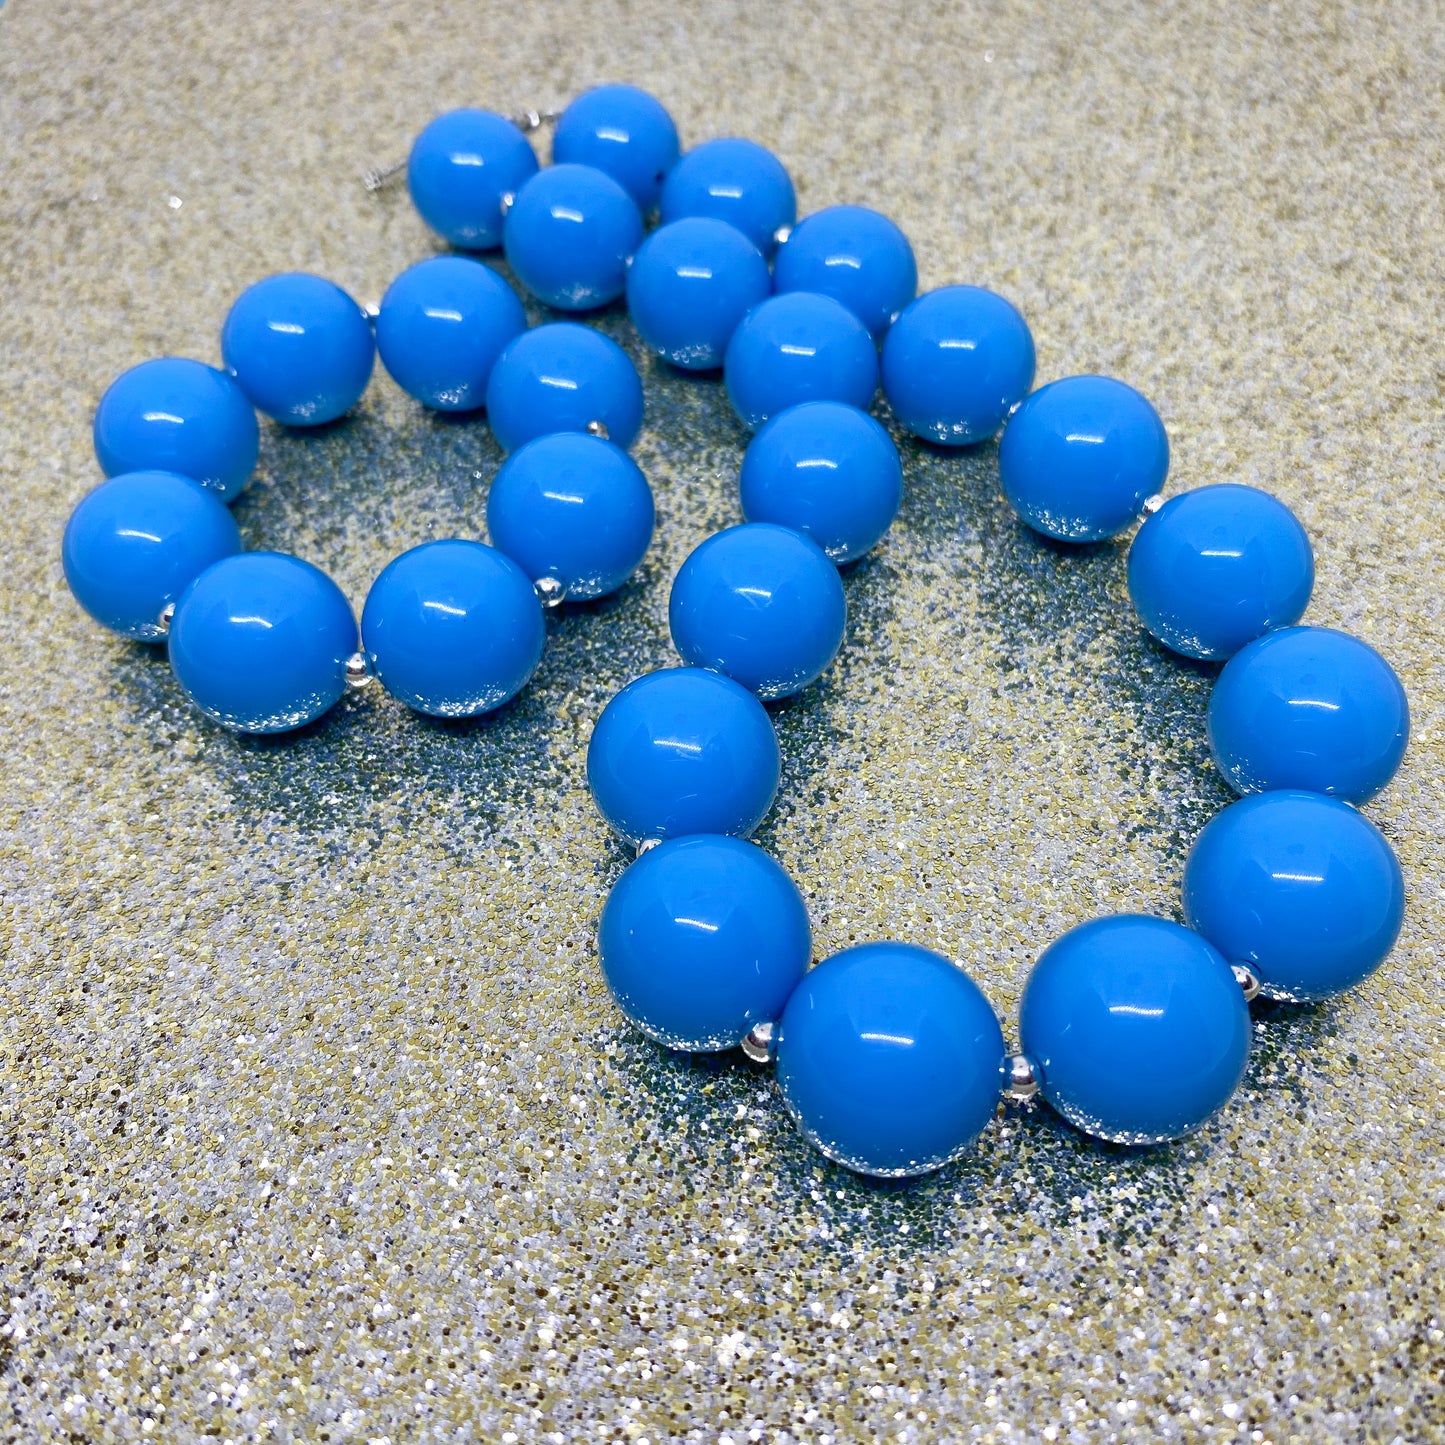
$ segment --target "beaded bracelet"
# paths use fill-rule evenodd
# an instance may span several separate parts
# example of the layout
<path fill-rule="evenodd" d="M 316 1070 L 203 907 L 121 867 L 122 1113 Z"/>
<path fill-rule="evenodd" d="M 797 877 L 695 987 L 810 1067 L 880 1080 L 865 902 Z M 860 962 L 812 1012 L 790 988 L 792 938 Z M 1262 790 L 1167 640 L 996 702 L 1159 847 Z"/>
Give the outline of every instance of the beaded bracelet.
<path fill-rule="evenodd" d="M 1403 924 L 1404 882 L 1389 843 L 1357 809 L 1393 777 L 1408 742 L 1408 701 L 1380 654 L 1344 632 L 1298 624 L 1314 584 L 1309 538 L 1283 503 L 1245 485 L 1211 485 L 1162 501 L 1169 445 L 1155 408 L 1122 381 L 1077 375 L 1035 389 L 1032 334 L 1008 300 L 975 286 L 949 286 L 919 295 L 912 247 L 891 220 L 860 206 L 832 206 L 797 222 L 793 184 L 775 156 L 745 139 L 710 140 L 680 157 L 676 126 L 657 100 L 629 86 L 589 90 L 556 117 L 552 165 L 542 170 L 525 132 L 544 121 L 463 109 L 437 118 L 418 136 L 405 170 L 423 220 L 459 250 L 503 249 L 512 272 L 537 300 L 566 313 L 625 301 L 646 349 L 680 370 L 722 369 L 730 403 L 752 432 L 738 479 L 744 523 L 715 534 L 686 558 L 670 590 L 669 625 L 683 664 L 636 678 L 601 711 L 588 746 L 587 778 L 601 816 L 638 854 L 609 892 L 598 926 L 600 964 L 619 1007 L 645 1033 L 676 1050 L 734 1049 L 774 1066 L 783 1099 L 805 1134 L 829 1158 L 869 1176 L 916 1176 L 959 1157 L 1005 1099 L 1041 1097 L 1078 1128 L 1115 1143 L 1156 1144 L 1197 1129 L 1231 1097 L 1249 1058 L 1251 999 L 1321 1000 L 1360 982 L 1384 960 Z M 415 711 L 458 718 L 490 711 L 527 684 L 544 649 L 544 610 L 616 591 L 640 563 L 653 534 L 652 492 L 627 450 L 643 419 L 642 382 L 622 349 L 590 327 L 560 320 L 529 328 L 513 288 L 477 259 L 447 254 L 403 271 L 372 313 L 325 279 L 291 274 L 260 280 L 235 301 L 221 334 L 225 370 L 167 357 L 122 374 L 99 403 L 93 437 L 106 480 L 75 508 L 62 543 L 66 576 L 83 607 L 122 636 L 167 643 L 179 686 L 208 717 L 239 732 L 280 732 L 311 721 L 371 677 Z M 879 386 L 902 433 L 947 449 L 998 437 L 1000 482 L 1024 523 L 1061 543 L 1099 543 L 1140 524 L 1127 554 L 1127 588 L 1146 630 L 1180 656 L 1223 663 L 1208 706 L 1213 759 L 1240 797 L 1203 828 L 1183 867 L 1183 925 L 1143 914 L 1101 917 L 1073 928 L 1038 957 L 1021 996 L 1018 1052 L 1008 1052 L 996 1013 L 962 968 L 935 952 L 894 940 L 854 945 L 811 967 L 811 931 L 799 890 L 772 857 L 745 841 L 770 809 L 780 778 L 780 749 L 764 702 L 797 694 L 829 667 L 843 640 L 847 609 L 840 571 L 878 543 L 900 509 L 903 471 L 891 434 L 868 413 Z M 506 458 L 487 495 L 488 544 L 460 539 L 424 543 L 390 562 L 371 587 L 358 624 L 336 584 L 308 562 L 278 553 L 245 553 L 226 504 L 242 491 L 258 459 L 257 409 L 286 426 L 311 427 L 343 417 L 363 395 L 377 354 L 405 392 L 439 411 L 485 411 Z"/>

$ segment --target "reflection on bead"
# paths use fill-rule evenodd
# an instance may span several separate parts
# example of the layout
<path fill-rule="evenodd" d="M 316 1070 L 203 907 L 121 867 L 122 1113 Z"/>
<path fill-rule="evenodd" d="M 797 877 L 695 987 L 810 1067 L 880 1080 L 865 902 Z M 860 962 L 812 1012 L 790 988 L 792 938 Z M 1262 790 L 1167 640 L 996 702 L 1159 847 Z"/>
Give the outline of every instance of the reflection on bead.
<path fill-rule="evenodd" d="M 677 129 L 667 110 L 650 94 L 630 85 L 612 84 L 594 88 L 576 97 L 558 117 L 552 146 L 554 163 L 596 167 L 618 182 L 643 214 L 657 206 L 664 182 L 680 155 Z"/>
<path fill-rule="evenodd" d="M 468 250 L 490 250 L 502 245 L 502 197 L 516 192 L 538 169 L 537 157 L 522 131 L 508 118 L 485 110 L 463 109 L 442 114 L 426 126 L 414 142 L 407 166 L 408 184 L 414 205 L 427 225 L 455 246 Z"/>
<path fill-rule="evenodd" d="M 880 336 L 916 295 L 917 273 L 913 251 L 905 235 L 889 218 L 867 207 L 840 204 L 815 212 L 794 226 L 777 255 L 773 273 L 777 292 L 810 291 L 833 296 L 857 316 L 875 337 Z"/>
<path fill-rule="evenodd" d="M 795 190 L 785 168 L 771 152 L 747 139 L 723 138 L 702 143 L 685 154 L 670 171 L 661 195 L 661 217 L 664 224 L 687 217 L 702 216 L 724 221 L 743 233 L 765 257 L 772 255 L 796 218 Z"/>

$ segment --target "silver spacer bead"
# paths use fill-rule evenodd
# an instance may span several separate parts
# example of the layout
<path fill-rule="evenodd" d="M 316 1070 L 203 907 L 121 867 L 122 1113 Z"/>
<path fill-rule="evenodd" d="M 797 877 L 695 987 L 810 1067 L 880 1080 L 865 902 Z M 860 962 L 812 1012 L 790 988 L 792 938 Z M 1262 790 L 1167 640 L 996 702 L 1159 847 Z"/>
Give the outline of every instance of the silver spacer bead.
<path fill-rule="evenodd" d="M 166 604 L 157 617 L 157 623 L 161 636 L 168 636 L 177 606 L 173 601 Z"/>
<path fill-rule="evenodd" d="M 403 160 L 364 171 L 361 178 L 367 191 L 374 193 L 383 189 L 407 168 L 407 161 Z"/>
<path fill-rule="evenodd" d="M 773 1062 L 776 1056 L 778 1027 L 776 1021 L 763 1021 L 754 1025 L 741 1041 L 741 1049 L 749 1060 L 758 1064 L 767 1064 Z"/>
<path fill-rule="evenodd" d="M 792 227 L 785 224 L 778 227 L 773 234 L 773 240 L 777 246 L 781 246 L 787 242 L 792 232 Z"/>
<path fill-rule="evenodd" d="M 637 843 L 635 856 L 639 858 L 659 845 L 662 839 L 654 837 L 649 837 L 641 840 Z"/>
<path fill-rule="evenodd" d="M 544 608 L 551 609 L 558 607 L 566 600 L 566 585 L 555 577 L 548 576 L 535 580 L 534 587 Z"/>
<path fill-rule="evenodd" d="M 1141 507 L 1141 511 L 1144 516 L 1151 516 L 1162 508 L 1165 504 L 1165 499 L 1162 494 L 1154 494 L 1144 500 Z"/>
<path fill-rule="evenodd" d="M 374 325 L 379 315 L 380 308 L 378 303 L 374 302 L 365 302 L 360 308 L 363 316 L 368 322 Z"/>
<path fill-rule="evenodd" d="M 514 204 L 516 198 L 514 192 L 508 191 L 502 194 L 499 199 L 499 210 L 502 217 L 506 216 Z"/>
<path fill-rule="evenodd" d="M 559 118 L 560 112 L 556 111 L 540 111 L 533 109 L 526 109 L 511 117 L 514 124 L 525 133 L 540 129 L 543 125 L 553 123 Z"/>
<path fill-rule="evenodd" d="M 1233 963 L 1231 967 L 1235 978 L 1241 988 L 1246 1002 L 1252 1002 L 1261 992 L 1261 981 L 1249 966 L 1239 963 Z"/>
<path fill-rule="evenodd" d="M 600 420 L 592 420 L 587 423 L 586 432 L 591 436 L 605 440 L 611 437 L 606 423 Z"/>
<path fill-rule="evenodd" d="M 1003 1091 L 1005 1098 L 1017 1102 L 1027 1102 L 1036 1096 L 1040 1087 L 1040 1080 L 1036 1066 L 1032 1060 L 1022 1053 L 1010 1055 L 1007 1061 L 1008 1078 Z"/>
<path fill-rule="evenodd" d="M 375 677 L 369 659 L 365 653 L 358 651 L 347 658 L 344 669 L 347 685 L 353 689 L 359 689 L 368 685 Z"/>

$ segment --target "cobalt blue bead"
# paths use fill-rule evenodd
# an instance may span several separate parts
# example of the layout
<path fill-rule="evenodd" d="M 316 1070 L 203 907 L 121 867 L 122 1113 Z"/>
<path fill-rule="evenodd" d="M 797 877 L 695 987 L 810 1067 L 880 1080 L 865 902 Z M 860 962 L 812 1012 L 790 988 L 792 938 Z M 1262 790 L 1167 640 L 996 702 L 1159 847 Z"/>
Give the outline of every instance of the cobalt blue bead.
<path fill-rule="evenodd" d="M 1241 1078 L 1248 1059 L 1251 1029 L 1248 1007 L 1231 967 L 1207 940 L 1175 923 L 1154 917 L 1126 914 L 1096 919 L 1069 930 L 1040 956 L 1027 980 L 1020 1006 L 1021 1048 L 1038 1071 L 1042 1096 L 1076 1127 L 1099 1138 L 1126 1144 L 1152 1144 L 1180 1137 L 1203 1124 L 1228 1101 Z"/>
<path fill-rule="evenodd" d="M 737 1046 L 756 1022 L 776 1021 L 811 960 L 811 934 L 804 902 L 788 874 L 761 848 L 736 838 L 718 835 L 696 835 L 669 840 L 641 855 L 613 886 L 603 909 L 597 937 L 602 968 L 611 992 L 626 1015 L 648 1035 L 671 1048 L 710 1052 Z"/>
<path fill-rule="evenodd" d="M 216 490 L 227 503 L 239 495 L 251 477 L 258 456 L 259 430 L 253 407 L 233 378 L 223 372 L 194 360 L 167 357 L 143 362 L 118 376 L 102 397 L 93 422 L 93 440 L 97 457 L 106 476 L 156 470 L 180 473 Z"/>
<path fill-rule="evenodd" d="M 273 733 L 294 729 L 319 717 L 336 703 L 346 689 L 346 663 L 357 650 L 357 626 L 345 596 L 323 571 L 297 557 L 273 552 L 248 552 L 222 559 L 195 578 L 177 603 L 168 638 L 172 668 L 188 699 L 211 719 L 232 730 L 249 733 Z"/>
<path fill-rule="evenodd" d="M 1182 899 L 1190 925 L 1210 941 L 1227 961 L 1247 964 L 1259 979 L 1265 997 L 1310 1002 L 1331 996 L 1360 983 L 1382 963 L 1398 937 L 1404 916 L 1404 882 L 1395 854 L 1379 829 L 1350 805 L 1317 793 L 1284 789 L 1249 796 L 1225 808 L 1203 829 L 1185 864 Z"/>
<path fill-rule="evenodd" d="M 239 530 L 219 494 L 178 473 L 151 470 L 120 474 L 100 484 L 78 503 L 67 523 L 61 545 L 65 578 L 79 603 L 96 621 L 124 636 L 147 642 L 163 640 L 166 631 L 158 620 L 163 609 L 178 598 L 191 581 L 214 562 L 241 550 Z"/>
<path fill-rule="evenodd" d="M 650 94 L 630 85 L 608 84 L 586 91 L 570 102 L 556 122 L 552 150 L 554 162 L 594 167 L 618 182 L 644 214 L 656 206 L 666 177 L 679 158 L 679 139 L 675 124 L 666 109 Z"/>
<path fill-rule="evenodd" d="M 867 413 L 841 402 L 819 401 L 793 406 L 772 417 L 750 441 L 741 464 L 740 493 L 743 512 L 748 521 L 777 523 L 810 536 L 837 565 L 854 561 L 875 545 L 892 524 L 902 500 L 902 471 L 897 449 L 887 431 Z"/>
<path fill-rule="evenodd" d="M 776 1076 L 786 1104 L 807 1138 L 829 1158 L 857 1172 L 882 1177 L 910 1177 L 941 1167 L 965 1153 L 993 1116 L 1004 1085 L 1005 1049 L 999 1022 L 990 1004 L 966 973 L 941 955 L 913 945 L 890 941 L 855 945 L 823 961 L 803 978 L 784 1010 L 777 1043 Z"/>
<path fill-rule="evenodd" d="M 408 158 L 407 177 L 412 200 L 425 223 L 451 244 L 465 250 L 488 250 L 501 246 L 503 231 L 502 197 L 515 194 L 538 170 L 538 160 L 528 139 L 510 119 L 483 109 L 458 109 L 437 117 L 417 136 Z"/>
<path fill-rule="evenodd" d="M 647 347 L 675 366 L 696 370 L 721 367 L 730 337 L 749 310 L 771 293 L 771 280 L 766 260 L 744 235 L 725 222 L 700 217 L 671 222 L 654 231 L 640 246 L 627 277 L 627 305 L 639 333 Z"/>
<path fill-rule="evenodd" d="M 694 667 L 654 671 L 633 681 L 609 702 L 594 727 L 587 754 L 588 781 L 597 807 L 611 828 L 629 842 L 695 833 L 715 833 L 746 837 L 759 825 L 771 805 L 780 777 L 780 753 L 770 719 L 759 701 L 732 679 Z"/>
<path fill-rule="evenodd" d="M 1149 633 L 1176 652 L 1200 659 L 1225 659 L 1268 630 L 1296 623 L 1308 603 L 1314 580 L 1314 563 L 1308 535 L 1288 507 L 1267 493 L 1244 485 L 1219 483 L 1175 496 L 1141 525 L 1128 554 L 1128 588 L 1136 610 Z"/>
<path fill-rule="evenodd" d="M 832 296 L 851 310 L 877 338 L 916 296 L 917 272 L 912 246 L 896 224 L 878 212 L 858 205 L 838 205 L 815 212 L 801 220 L 778 250 L 773 274 L 777 292 L 808 291 Z"/>
<path fill-rule="evenodd" d="M 225 364 L 253 405 L 280 423 L 297 427 L 318 425 L 344 416 L 361 398 L 373 369 L 375 348 L 371 325 L 357 304 L 344 290 L 324 278 L 304 273 L 285 273 L 268 277 L 250 286 L 233 304 L 223 326 L 221 341 Z"/>
<path fill-rule="evenodd" d="M 797 531 L 767 523 L 745 523 L 714 534 L 692 551 L 677 573 L 670 593 L 669 618 L 673 642 L 686 663 L 723 672 L 766 701 L 794 694 L 816 679 L 837 655 L 846 625 L 846 601 L 838 572 L 817 544 Z"/>
<path fill-rule="evenodd" d="M 505 346 L 526 329 L 525 313 L 513 289 L 490 267 L 469 258 L 439 255 L 410 266 L 393 281 L 383 297 L 375 325 L 376 348 L 387 371 L 404 391 L 425 405 L 443 411 L 475 410 L 483 405 L 492 368 Z"/>
<path fill-rule="evenodd" d="M 1271 632 L 1244 647 L 1224 667 L 1214 685 L 1208 706 L 1207 729 L 1214 760 L 1232 787 L 1241 794 L 1291 787 L 1331 795 L 1356 803 L 1367 801 L 1387 785 L 1403 758 L 1409 735 L 1409 709 L 1404 689 L 1389 663 L 1368 644 L 1343 632 L 1321 627 L 1292 627 Z"/>
<path fill-rule="evenodd" d="M 530 579 L 511 559 L 492 547 L 474 541 L 449 539 L 425 543 L 398 556 L 376 577 L 365 602 L 361 622 L 362 644 L 383 687 L 409 707 L 430 715 L 453 718 L 475 716 L 494 709 L 516 694 L 532 678 L 542 654 L 545 630 L 540 602 Z"/>
<path fill-rule="evenodd" d="M 745 234 L 765 257 L 777 250 L 779 229 L 792 226 L 796 218 L 796 199 L 793 185 L 785 168 L 772 153 L 748 139 L 724 138 L 703 143 L 684 154 L 668 175 L 661 195 L 661 220 L 666 224 L 690 216 L 706 216 L 729 223 Z"/>

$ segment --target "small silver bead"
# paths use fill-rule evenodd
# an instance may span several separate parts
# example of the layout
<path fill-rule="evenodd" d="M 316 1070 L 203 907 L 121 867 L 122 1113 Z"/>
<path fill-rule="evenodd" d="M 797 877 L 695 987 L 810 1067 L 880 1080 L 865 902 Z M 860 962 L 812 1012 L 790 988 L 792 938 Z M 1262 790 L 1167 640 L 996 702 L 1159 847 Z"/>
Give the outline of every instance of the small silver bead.
<path fill-rule="evenodd" d="M 641 839 L 637 844 L 635 857 L 639 858 L 659 845 L 662 839 L 654 837 Z"/>
<path fill-rule="evenodd" d="M 777 1024 L 773 1021 L 763 1021 L 754 1025 L 741 1041 L 741 1048 L 748 1059 L 755 1063 L 766 1064 L 773 1062 L 777 1051 Z"/>
<path fill-rule="evenodd" d="M 1261 986 L 1261 981 L 1249 966 L 1239 963 L 1233 963 L 1231 967 L 1236 980 L 1240 986 L 1246 1002 L 1251 1002 L 1260 994 Z"/>
<path fill-rule="evenodd" d="M 786 224 L 778 227 L 773 234 L 773 240 L 777 246 L 781 246 L 787 242 L 792 232 L 792 227 Z"/>
<path fill-rule="evenodd" d="M 1017 1102 L 1026 1102 L 1039 1093 L 1040 1083 L 1038 1072 L 1034 1062 L 1023 1053 L 1010 1055 L 1007 1061 L 1008 1079 L 1004 1089 L 1004 1097 Z"/>
<path fill-rule="evenodd" d="M 505 217 L 509 212 L 515 202 L 515 193 L 508 191 L 502 194 L 499 199 L 499 208 L 501 216 Z"/>
<path fill-rule="evenodd" d="M 348 687 L 358 689 L 365 687 L 373 680 L 374 674 L 366 654 L 359 651 L 350 656 L 345 663 L 345 676 Z"/>
<path fill-rule="evenodd" d="M 157 619 L 157 625 L 162 636 L 168 636 L 176 609 L 175 601 L 167 603 L 160 612 Z"/>
<path fill-rule="evenodd" d="M 554 577 L 549 576 L 535 580 L 534 586 L 544 608 L 551 609 L 558 607 L 564 602 L 566 595 L 565 583 Z"/>
<path fill-rule="evenodd" d="M 588 421 L 586 428 L 587 433 L 594 437 L 606 440 L 610 437 L 609 430 L 605 422 L 598 420 Z"/>
<path fill-rule="evenodd" d="M 375 302 L 365 302 L 360 308 L 363 316 L 368 322 L 374 324 L 379 316 L 379 304 Z"/>
<path fill-rule="evenodd" d="M 1165 499 L 1162 494 L 1153 494 L 1142 503 L 1141 511 L 1144 516 L 1151 516 L 1162 508 L 1165 504 Z"/>

